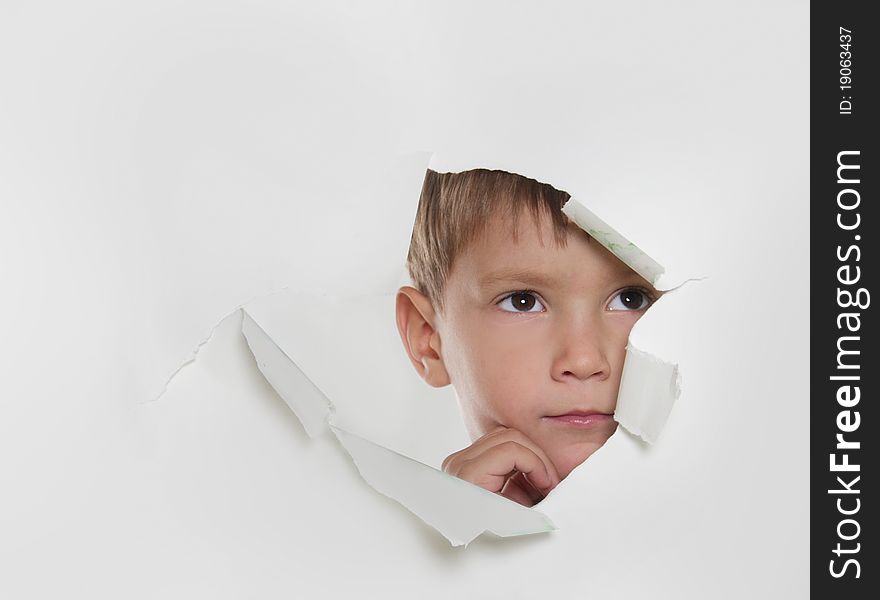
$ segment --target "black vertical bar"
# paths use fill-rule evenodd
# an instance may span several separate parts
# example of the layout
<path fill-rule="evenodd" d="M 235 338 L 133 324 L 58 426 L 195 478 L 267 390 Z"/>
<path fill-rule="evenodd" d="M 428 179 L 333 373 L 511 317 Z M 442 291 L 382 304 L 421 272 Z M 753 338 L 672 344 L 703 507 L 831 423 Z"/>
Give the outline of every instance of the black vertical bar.
<path fill-rule="evenodd" d="M 875 467 L 880 439 L 877 422 L 880 417 L 880 365 L 875 348 L 880 344 L 876 326 L 880 291 L 877 287 L 877 244 L 880 195 L 877 144 L 876 112 L 880 109 L 876 80 L 880 73 L 877 51 L 880 30 L 867 14 L 873 3 L 820 1 L 811 3 L 811 124 L 811 360 L 811 594 L 818 598 L 880 598 L 880 565 L 876 527 L 879 497 L 880 475 Z"/>

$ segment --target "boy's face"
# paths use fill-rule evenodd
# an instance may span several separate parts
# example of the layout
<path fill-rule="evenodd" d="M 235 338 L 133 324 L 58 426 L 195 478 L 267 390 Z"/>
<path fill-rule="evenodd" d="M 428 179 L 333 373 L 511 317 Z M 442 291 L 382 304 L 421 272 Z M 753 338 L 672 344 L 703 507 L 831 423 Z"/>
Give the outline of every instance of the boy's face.
<path fill-rule="evenodd" d="M 436 315 L 436 331 L 440 339 L 440 359 L 454 387 L 470 435 L 473 440 L 500 426 L 519 430 L 543 449 L 563 478 L 606 442 L 617 428 L 613 418 L 628 336 L 635 322 L 657 295 L 652 286 L 574 224 L 569 225 L 567 246 L 556 247 L 551 223 L 544 217 L 539 225 L 525 215 L 514 243 L 509 224 L 500 218 L 492 219 L 482 236 L 457 257 L 446 283 L 444 312 Z"/>

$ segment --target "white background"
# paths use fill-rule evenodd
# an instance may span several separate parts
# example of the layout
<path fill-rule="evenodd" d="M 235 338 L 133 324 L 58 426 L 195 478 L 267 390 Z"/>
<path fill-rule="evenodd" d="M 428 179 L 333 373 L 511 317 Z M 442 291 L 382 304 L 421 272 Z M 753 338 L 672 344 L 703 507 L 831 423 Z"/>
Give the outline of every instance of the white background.
<path fill-rule="evenodd" d="M 442 597 L 802 598 L 808 594 L 808 5 L 804 2 L 439 3 L 359 2 L 5 2 L 0 5 L 0 480 L 0 595 L 13 598 Z M 383 205 L 375 196 L 397 154 L 416 150 L 437 152 L 437 165 L 513 167 L 598 203 L 597 212 L 668 266 L 690 261 L 707 279 L 700 301 L 682 308 L 677 324 L 685 391 L 660 442 L 647 453 L 619 434 L 542 505 L 561 530 L 545 536 L 502 540 L 485 537 L 456 549 L 412 515 L 365 485 L 344 453 L 330 439 L 308 440 L 297 421 L 260 377 L 231 315 L 158 401 L 166 380 L 223 317 L 244 301 L 283 288 L 366 292 L 384 287 L 385 260 L 409 232 L 397 206 Z M 439 392 L 431 411 L 454 411 Z M 341 344 L 358 331 L 334 331 Z"/>

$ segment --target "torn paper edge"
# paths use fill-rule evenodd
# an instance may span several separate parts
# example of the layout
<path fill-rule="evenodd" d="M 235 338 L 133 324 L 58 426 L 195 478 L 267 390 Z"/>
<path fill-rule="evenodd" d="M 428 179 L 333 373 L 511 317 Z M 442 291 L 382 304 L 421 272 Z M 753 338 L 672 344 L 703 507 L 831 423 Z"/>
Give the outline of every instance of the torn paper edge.
<path fill-rule="evenodd" d="M 557 528 L 548 517 L 539 511 L 522 505 L 401 454 L 341 427 L 336 421 L 336 407 L 246 309 L 242 308 L 242 332 L 261 373 L 299 419 L 310 437 L 315 438 L 329 428 L 352 459 L 363 479 L 378 492 L 398 502 L 440 533 L 454 546 L 466 545 L 486 531 L 501 537 L 511 537 L 552 531 Z"/>
<path fill-rule="evenodd" d="M 263 376 L 299 419 L 310 438 L 315 438 L 327 429 L 330 417 L 334 409 L 333 405 L 313 382 L 298 368 L 285 368 L 294 362 L 256 322 L 247 311 L 241 308 L 242 318 L 241 330 Z"/>
<path fill-rule="evenodd" d="M 562 212 L 633 270 L 653 285 L 657 283 L 665 271 L 663 267 L 629 240 L 587 208 L 583 203 L 574 198 L 570 198 L 562 208 Z"/>
<path fill-rule="evenodd" d="M 210 342 L 222 322 L 235 313 L 240 308 L 237 307 L 220 318 L 211 328 L 207 336 L 200 341 L 191 351 L 188 357 L 183 360 L 170 374 L 167 378 L 160 392 L 152 399 L 140 403 L 145 404 L 158 401 L 163 397 L 168 390 L 171 383 L 183 369 L 196 361 L 202 348 Z"/>
<path fill-rule="evenodd" d="M 160 392 L 153 398 L 138 403 L 141 404 L 146 404 L 159 401 L 167 392 L 172 382 L 184 368 L 190 365 L 196 361 L 202 348 L 209 343 L 222 323 L 228 318 L 240 310 L 248 304 L 260 299 L 269 297 L 289 291 L 288 285 L 268 293 L 252 297 L 225 314 L 218 320 L 214 324 L 210 329 L 207 336 L 200 341 L 190 352 L 188 356 L 169 374 Z"/>

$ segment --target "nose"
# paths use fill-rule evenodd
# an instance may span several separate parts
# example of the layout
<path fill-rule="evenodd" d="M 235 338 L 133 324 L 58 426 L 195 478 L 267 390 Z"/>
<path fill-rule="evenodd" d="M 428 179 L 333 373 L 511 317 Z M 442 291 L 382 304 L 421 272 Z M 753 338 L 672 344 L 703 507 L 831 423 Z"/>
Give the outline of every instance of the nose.
<path fill-rule="evenodd" d="M 565 381 L 570 379 L 602 381 L 609 378 L 611 369 L 606 350 L 607 343 L 602 331 L 602 324 L 598 318 L 580 318 L 576 320 L 570 320 L 560 326 L 562 330 L 557 339 L 561 340 L 553 365 L 553 378 L 559 381 Z"/>

